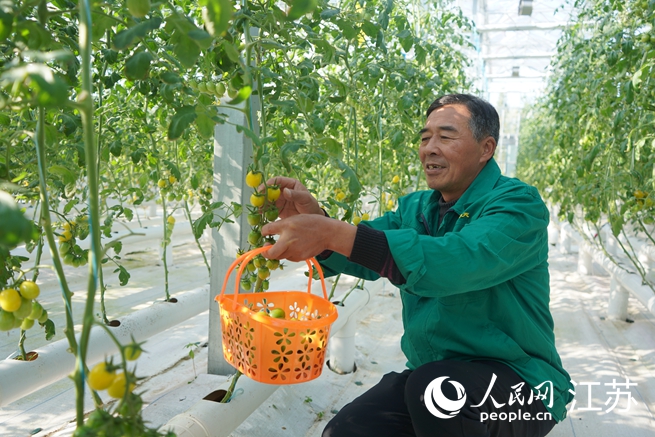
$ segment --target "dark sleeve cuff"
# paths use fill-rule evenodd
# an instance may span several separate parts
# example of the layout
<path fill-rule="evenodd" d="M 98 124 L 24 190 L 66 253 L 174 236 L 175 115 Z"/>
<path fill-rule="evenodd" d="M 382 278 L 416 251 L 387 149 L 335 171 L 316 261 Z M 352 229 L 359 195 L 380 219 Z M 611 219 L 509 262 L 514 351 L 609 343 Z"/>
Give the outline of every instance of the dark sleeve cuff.
<path fill-rule="evenodd" d="M 349 260 L 365 267 L 378 273 L 381 272 L 386 260 L 390 255 L 389 245 L 386 236 L 383 231 L 376 230 L 364 225 L 358 225 L 355 239 Z"/>
<path fill-rule="evenodd" d="M 358 225 L 355 239 L 352 251 L 349 260 L 365 267 L 380 274 L 380 276 L 388 278 L 392 283 L 397 285 L 404 284 L 406 280 L 398 268 L 392 256 L 386 235 L 383 231 L 373 229 L 365 225 Z"/>

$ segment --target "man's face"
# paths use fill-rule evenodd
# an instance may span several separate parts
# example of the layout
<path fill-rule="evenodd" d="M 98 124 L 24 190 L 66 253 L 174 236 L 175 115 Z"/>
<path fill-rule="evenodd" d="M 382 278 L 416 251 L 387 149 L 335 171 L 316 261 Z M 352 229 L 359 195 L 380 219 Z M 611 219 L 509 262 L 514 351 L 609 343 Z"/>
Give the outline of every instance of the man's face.
<path fill-rule="evenodd" d="M 426 177 L 428 186 L 432 189 L 440 191 L 445 201 L 457 200 L 469 186 L 493 154 L 495 147 L 495 140 L 490 136 L 480 142 L 475 140 L 469 126 L 470 112 L 464 105 L 454 104 L 439 108 L 431 112 L 421 133 L 421 142 L 419 150 L 419 155 Z"/>

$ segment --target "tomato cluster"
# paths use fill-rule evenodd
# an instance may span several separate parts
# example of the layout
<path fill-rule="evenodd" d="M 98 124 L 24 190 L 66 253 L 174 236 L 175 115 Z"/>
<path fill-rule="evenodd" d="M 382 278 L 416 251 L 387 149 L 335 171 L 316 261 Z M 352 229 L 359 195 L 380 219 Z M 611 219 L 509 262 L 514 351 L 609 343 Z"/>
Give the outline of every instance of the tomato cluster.
<path fill-rule="evenodd" d="M 19 284 L 18 289 L 14 288 L 9 288 L 5 289 L 0 292 L 0 331 L 7 331 L 16 328 L 26 331 L 32 328 L 37 321 L 43 325 L 48 319 L 48 313 L 36 299 L 40 294 L 40 288 L 35 282 L 26 280 Z"/>
<path fill-rule="evenodd" d="M 63 259 L 64 264 L 76 267 L 87 265 L 89 249 L 82 249 L 77 243 L 78 240 L 83 240 L 87 238 L 89 234 L 88 216 L 81 214 L 71 221 L 67 221 L 62 224 L 62 229 L 59 233 L 59 252 Z"/>
<path fill-rule="evenodd" d="M 281 194 L 280 187 L 276 185 L 268 185 L 264 183 L 264 176 L 261 171 L 250 169 L 245 178 L 246 185 L 253 189 L 250 199 L 251 204 L 248 208 L 247 220 L 251 228 L 248 237 L 249 249 L 260 247 L 265 243 L 274 244 L 275 240 L 271 237 L 262 238 L 261 228 L 266 224 L 277 220 L 279 212 L 275 204 Z M 263 291 L 268 289 L 270 272 L 281 267 L 278 260 L 268 260 L 259 254 L 247 266 L 241 279 L 241 287 L 247 291 L 255 288 L 255 291 Z"/>

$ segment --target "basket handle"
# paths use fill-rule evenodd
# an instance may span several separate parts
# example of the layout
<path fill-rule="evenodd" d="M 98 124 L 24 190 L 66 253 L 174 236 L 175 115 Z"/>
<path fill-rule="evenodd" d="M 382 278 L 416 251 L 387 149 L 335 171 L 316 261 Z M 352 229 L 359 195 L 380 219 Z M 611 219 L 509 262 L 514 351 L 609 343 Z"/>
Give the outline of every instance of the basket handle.
<path fill-rule="evenodd" d="M 220 295 L 217 296 L 215 300 L 217 300 L 224 295 L 229 277 L 232 272 L 239 263 L 242 263 L 237 273 L 234 295 L 238 297 L 241 276 L 248 263 L 256 256 L 270 249 L 273 245 L 269 245 L 254 249 L 243 254 L 234 261 L 227 270 Z M 307 292 L 311 294 L 312 274 L 312 265 L 316 268 L 320 278 L 323 293 L 323 297 L 328 300 L 323 270 L 317 260 L 313 257 L 306 260 L 310 273 L 309 274 Z"/>

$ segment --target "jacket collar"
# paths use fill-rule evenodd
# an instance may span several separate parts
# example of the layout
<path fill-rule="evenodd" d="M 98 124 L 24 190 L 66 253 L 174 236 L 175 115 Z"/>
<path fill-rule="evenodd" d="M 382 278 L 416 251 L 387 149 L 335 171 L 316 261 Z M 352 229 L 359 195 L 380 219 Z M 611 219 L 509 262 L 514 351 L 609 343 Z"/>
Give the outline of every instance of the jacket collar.
<path fill-rule="evenodd" d="M 483 168 L 471 184 L 451 209 L 460 214 L 465 212 L 469 205 L 491 191 L 495 186 L 501 175 L 500 168 L 492 157 Z M 441 197 L 441 193 L 435 190 L 431 197 L 431 202 L 437 203 Z"/>

